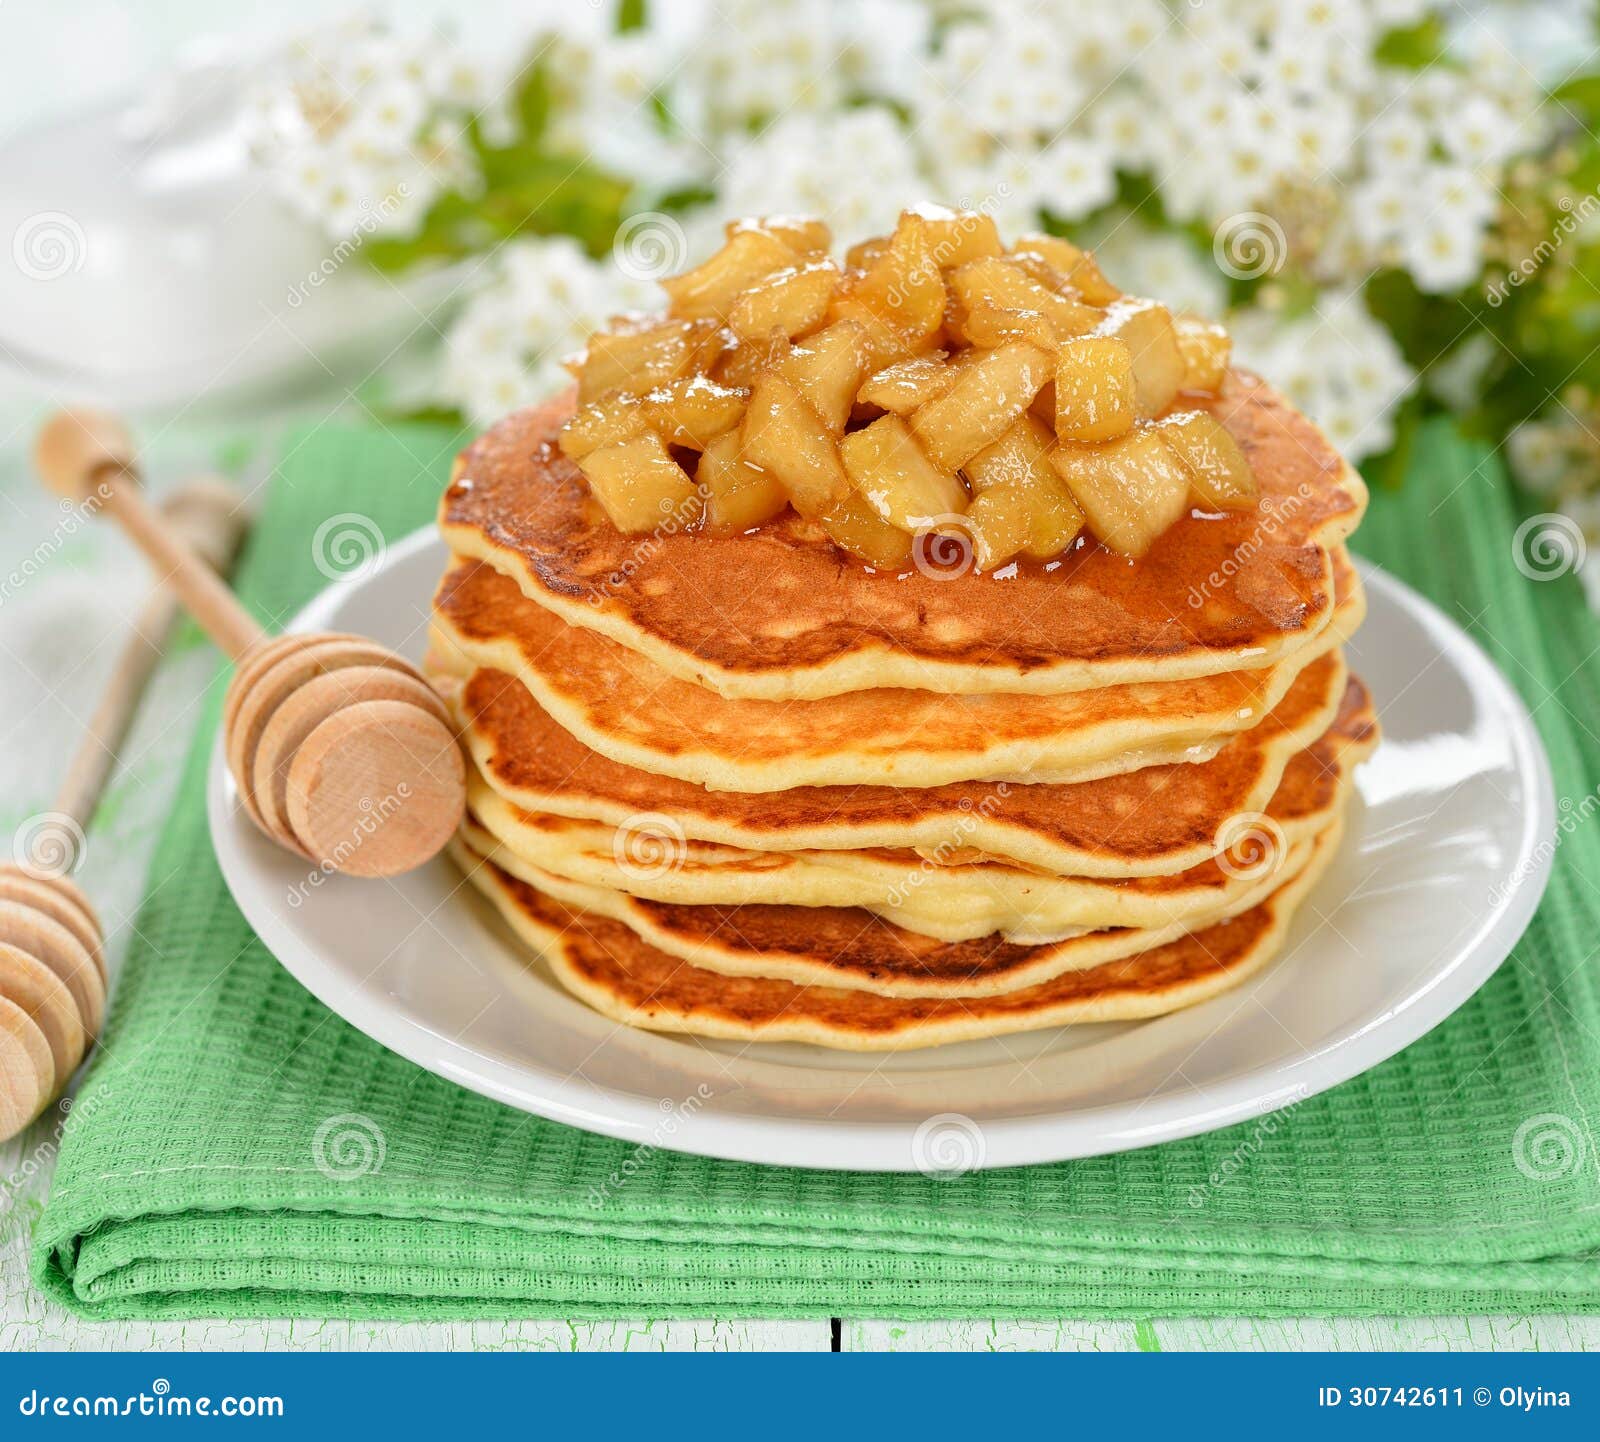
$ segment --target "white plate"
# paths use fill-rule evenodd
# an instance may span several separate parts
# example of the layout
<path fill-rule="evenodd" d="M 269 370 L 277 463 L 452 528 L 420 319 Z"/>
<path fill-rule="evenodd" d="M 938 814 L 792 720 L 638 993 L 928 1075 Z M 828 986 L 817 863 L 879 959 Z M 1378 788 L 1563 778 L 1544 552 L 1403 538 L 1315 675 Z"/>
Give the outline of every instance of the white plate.
<path fill-rule="evenodd" d="M 1112 1152 L 1208 1131 L 1271 1111 L 1361 1073 L 1427 1032 L 1469 998 L 1506 956 L 1532 916 L 1547 879 L 1555 814 L 1549 767 L 1525 709 L 1477 646 L 1438 610 L 1374 567 L 1363 564 L 1370 615 L 1347 654 L 1376 697 L 1385 731 L 1381 747 L 1364 765 L 1340 856 L 1304 905 L 1282 958 L 1240 988 L 1187 1011 L 1141 1023 L 1090 1025 L 901 1054 L 847 1054 L 790 1044 L 740 1045 L 650 1034 L 614 1025 L 571 999 L 545 971 L 525 960 L 498 919 L 445 859 L 391 882 L 308 877 L 305 865 L 260 837 L 240 808 L 219 746 L 213 754 L 207 800 L 220 866 L 242 911 L 283 965 L 330 1008 L 384 1045 L 461 1086 L 564 1123 L 656 1147 L 769 1164 L 882 1170 L 1027 1164 Z M 293 628 L 356 631 L 420 656 L 430 597 L 447 555 L 430 528 L 391 548 L 377 570 L 337 583 L 297 616 Z"/>

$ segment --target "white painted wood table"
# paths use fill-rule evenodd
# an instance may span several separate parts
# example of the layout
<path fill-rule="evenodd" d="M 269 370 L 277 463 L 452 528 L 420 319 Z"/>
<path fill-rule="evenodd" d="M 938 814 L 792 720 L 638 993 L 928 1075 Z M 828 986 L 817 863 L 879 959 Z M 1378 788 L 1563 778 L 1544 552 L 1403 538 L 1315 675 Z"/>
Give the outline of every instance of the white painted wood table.
<path fill-rule="evenodd" d="M 740 1322 L 622 1320 L 604 1323 L 544 1321 L 414 1324 L 333 1321 L 311 1318 L 289 1322 L 87 1323 L 39 1295 L 28 1274 L 28 1244 L 48 1191 L 55 1143 L 49 1120 L 0 1148 L 0 1350 L 64 1349 L 533 1350 L 1108 1350 L 1600 1348 L 1600 1318 L 1484 1318 L 1084 1322 Z M 38 409 L 31 403 L 11 401 L 0 415 L 0 689 L 7 702 L 0 719 L 0 842 L 49 802 L 50 792 L 115 656 L 123 628 L 148 583 L 142 564 L 112 529 L 64 525 L 63 513 L 27 474 L 26 447 Z M 107 925 L 111 966 L 119 968 L 157 834 L 169 806 L 192 728 L 196 701 L 217 660 L 209 647 L 194 640 L 166 661 L 161 684 L 147 700 L 91 833 L 89 878 Z M 171 478 L 217 461 L 216 440 L 191 425 L 180 440 L 156 446 L 150 473 Z M 247 474 L 262 472 L 257 457 L 243 460 Z"/>

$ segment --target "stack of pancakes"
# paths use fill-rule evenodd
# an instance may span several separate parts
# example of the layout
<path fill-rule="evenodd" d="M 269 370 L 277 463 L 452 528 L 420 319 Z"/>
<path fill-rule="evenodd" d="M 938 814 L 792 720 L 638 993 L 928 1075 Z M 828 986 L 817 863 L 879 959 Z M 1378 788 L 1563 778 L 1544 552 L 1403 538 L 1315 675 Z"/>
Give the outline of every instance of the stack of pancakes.
<path fill-rule="evenodd" d="M 1256 511 L 1183 518 L 1136 562 L 1085 540 L 1057 561 L 980 574 L 931 561 L 897 577 L 871 572 L 791 516 L 742 536 L 618 533 L 554 443 L 571 398 L 509 417 L 463 453 L 441 508 L 441 529 L 455 556 L 435 598 L 430 672 L 455 709 L 473 763 L 458 859 L 511 925 L 573 993 L 606 1015 L 642 1028 L 868 1049 L 929 1045 L 1080 1021 L 1146 1017 L 1194 1003 L 1241 981 L 1276 954 L 1295 909 L 1335 852 L 1353 768 L 1377 739 L 1371 700 L 1341 655 L 1365 608 L 1359 580 L 1342 545 L 1364 510 L 1364 487 L 1315 429 L 1258 380 L 1235 374 L 1211 407 L 1247 453 L 1263 493 Z"/>

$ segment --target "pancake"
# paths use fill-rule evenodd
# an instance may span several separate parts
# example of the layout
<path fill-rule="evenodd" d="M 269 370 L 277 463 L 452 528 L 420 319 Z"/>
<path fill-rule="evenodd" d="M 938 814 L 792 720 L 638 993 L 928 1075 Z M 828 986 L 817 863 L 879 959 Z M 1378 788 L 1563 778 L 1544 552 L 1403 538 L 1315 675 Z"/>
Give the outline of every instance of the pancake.
<path fill-rule="evenodd" d="M 544 958 L 561 984 L 597 1011 L 625 1025 L 741 1041 L 802 1042 L 848 1050 L 899 1050 L 1003 1035 L 1067 1024 L 1147 1018 L 1196 1004 L 1239 984 L 1265 966 L 1280 949 L 1295 911 L 1337 851 L 1337 823 L 1318 840 L 1308 864 L 1265 899 L 1237 916 L 1125 959 L 1067 972 L 1038 985 L 986 997 L 886 997 L 838 987 L 798 986 L 783 980 L 730 976 L 695 967 L 652 946 L 620 922 L 570 907 L 484 861 L 458 841 L 455 849 L 474 885 L 483 891 L 518 936 Z"/>
<path fill-rule="evenodd" d="M 1351 681 L 1338 723 L 1290 763 L 1265 812 L 1223 819 L 1212 845 L 1229 851 L 1174 875 L 1114 879 L 1053 876 L 993 861 L 932 865 L 908 850 L 757 852 L 685 840 L 665 813 L 646 814 L 624 828 L 521 812 L 494 793 L 479 774 L 469 782 L 468 808 L 509 854 L 541 870 L 593 887 L 686 906 L 780 905 L 864 909 L 921 935 L 952 943 L 995 934 L 1014 943 L 1045 943 L 1101 927 L 1165 928 L 1220 914 L 1284 859 L 1289 849 L 1319 833 L 1342 802 L 1354 766 L 1376 740 L 1375 720 L 1360 682 Z M 1242 857 L 1241 845 L 1261 848 L 1260 856 Z"/>
<path fill-rule="evenodd" d="M 1336 553 L 1339 607 L 1315 638 L 1276 665 L 1193 678 L 1023 698 L 1003 694 L 959 695 L 884 687 L 805 701 L 732 700 L 664 673 L 639 653 L 565 622 L 551 610 L 528 601 L 511 581 L 488 565 L 468 561 L 447 573 L 435 598 L 433 641 L 446 666 L 503 670 L 519 679 L 554 720 L 592 749 L 624 765 L 726 791 L 773 792 L 802 786 L 883 785 L 922 788 L 963 781 L 1014 779 L 1061 784 L 1098 779 L 1168 762 L 1210 760 L 1232 735 L 1256 726 L 1281 701 L 1304 666 L 1348 637 L 1360 625 L 1365 604 L 1358 576 L 1342 550 Z"/>
<path fill-rule="evenodd" d="M 1261 725 L 1236 736 L 1208 763 L 1155 766 L 1073 786 L 956 783 L 922 790 L 880 786 L 799 788 L 775 794 L 717 792 L 619 764 L 586 747 L 550 717 L 525 688 L 500 672 L 479 671 L 463 682 L 432 673 L 450 702 L 472 759 L 499 795 L 523 811 L 622 826 L 645 812 L 669 816 L 686 840 L 713 842 L 750 851 L 909 848 L 941 865 L 972 856 L 989 856 L 1057 874 L 1122 878 L 1179 872 L 1213 855 L 1217 830 L 1228 816 L 1262 810 L 1276 788 L 1292 755 L 1312 744 L 1332 722 L 1346 689 L 1343 657 L 1332 650 L 1309 664 Z"/>
<path fill-rule="evenodd" d="M 459 834 L 469 853 L 571 908 L 622 923 L 652 946 L 697 967 L 729 976 L 783 979 L 798 985 L 821 985 L 891 996 L 945 997 L 997 995 L 1148 950 L 1256 905 L 1306 865 L 1317 843 L 1314 835 L 1284 853 L 1281 864 L 1224 904 L 1200 916 L 1158 928 L 1104 928 L 1045 943 L 1015 942 L 993 933 L 950 943 L 919 933 L 857 907 L 833 907 L 680 905 L 646 900 L 545 871 L 511 853 L 469 815 Z"/>
<path fill-rule="evenodd" d="M 577 469 L 555 446 L 555 433 L 574 405 L 571 394 L 506 418 L 463 452 L 440 508 L 440 531 L 454 552 L 492 565 L 542 609 L 645 657 L 658 672 L 731 698 L 779 701 L 899 687 L 951 694 L 1009 693 L 1039 695 L 1199 677 L 1276 665 L 1305 647 L 1331 620 L 1335 604 L 1330 553 L 1356 526 L 1366 503 L 1364 484 L 1315 427 L 1254 376 L 1234 373 L 1208 407 L 1240 442 L 1261 488 L 1260 509 L 1220 516 L 1194 513 L 1174 524 L 1136 564 L 1084 538 L 1054 563 L 1007 566 L 991 575 L 945 578 L 921 573 L 879 574 L 851 560 L 793 515 L 742 535 L 718 538 L 667 525 L 646 536 L 622 535 L 603 517 Z"/>

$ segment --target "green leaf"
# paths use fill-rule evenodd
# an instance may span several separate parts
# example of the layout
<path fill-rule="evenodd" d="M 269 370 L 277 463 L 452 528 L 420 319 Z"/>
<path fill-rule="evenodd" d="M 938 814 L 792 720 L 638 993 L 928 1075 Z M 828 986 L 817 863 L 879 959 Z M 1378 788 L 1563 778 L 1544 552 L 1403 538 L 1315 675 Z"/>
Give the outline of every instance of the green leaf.
<path fill-rule="evenodd" d="M 1432 15 L 1412 26 L 1393 29 L 1384 34 L 1375 48 L 1374 58 L 1381 64 L 1419 70 L 1441 62 L 1446 58 L 1446 39 L 1444 23 L 1438 15 Z"/>
<path fill-rule="evenodd" d="M 614 26 L 616 33 L 621 34 L 644 29 L 648 23 L 648 11 L 647 0 L 619 0 Z"/>
<path fill-rule="evenodd" d="M 536 145 L 541 142 L 547 130 L 553 103 L 547 61 L 542 56 L 527 66 L 513 96 L 513 111 L 523 144 Z"/>

